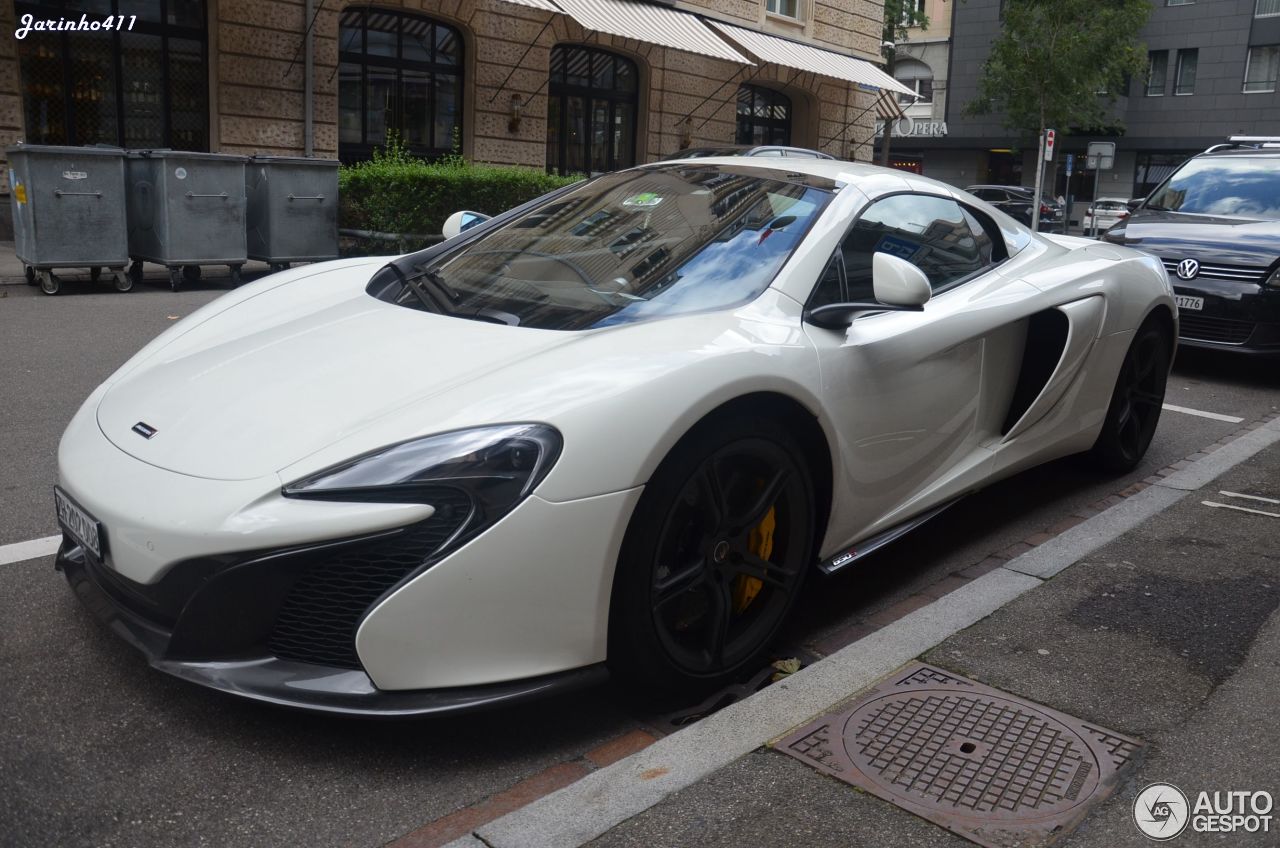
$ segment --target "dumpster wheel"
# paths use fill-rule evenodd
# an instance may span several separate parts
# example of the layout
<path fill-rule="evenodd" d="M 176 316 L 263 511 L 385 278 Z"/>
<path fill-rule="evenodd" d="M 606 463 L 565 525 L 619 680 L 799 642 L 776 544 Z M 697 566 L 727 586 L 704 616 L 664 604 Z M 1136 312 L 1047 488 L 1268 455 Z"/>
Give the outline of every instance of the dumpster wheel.
<path fill-rule="evenodd" d="M 27 285 L 32 286 L 38 285 L 34 268 L 30 266 L 24 266 L 24 275 Z"/>
<path fill-rule="evenodd" d="M 171 291 L 176 292 L 181 288 L 183 277 L 182 268 L 178 266 L 168 268 Z"/>
<path fill-rule="evenodd" d="M 133 285 L 137 285 L 142 283 L 144 279 L 144 269 L 142 261 L 136 260 L 129 266 L 128 273 Z"/>
<path fill-rule="evenodd" d="M 53 274 L 52 270 L 39 270 L 34 273 L 38 280 L 41 290 L 47 295 L 57 295 L 60 290 L 61 281 Z"/>
<path fill-rule="evenodd" d="M 134 282 L 133 278 L 123 267 L 111 269 L 115 289 L 120 292 L 128 292 L 133 288 Z"/>

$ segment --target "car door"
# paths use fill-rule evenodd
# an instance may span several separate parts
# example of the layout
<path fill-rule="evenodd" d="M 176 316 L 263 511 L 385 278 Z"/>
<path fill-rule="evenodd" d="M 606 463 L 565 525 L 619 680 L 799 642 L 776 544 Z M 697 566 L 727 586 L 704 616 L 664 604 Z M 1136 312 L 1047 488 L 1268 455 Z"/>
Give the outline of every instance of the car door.
<path fill-rule="evenodd" d="M 886 195 L 868 205 L 851 228 L 810 299 L 809 307 L 834 302 L 873 302 L 872 255 L 881 251 L 910 261 L 925 272 L 935 293 L 921 312 L 863 312 L 847 329 L 835 330 L 806 326 L 819 357 L 824 399 L 840 443 L 835 498 L 826 553 L 890 528 L 964 492 L 991 472 L 991 434 L 999 431 L 1006 401 L 991 396 L 992 387 L 1007 387 L 1014 382 L 1026 330 L 1024 301 L 1036 291 L 1028 284 L 993 273 L 1007 254 L 997 228 L 984 214 L 945 197 L 914 193 Z"/>

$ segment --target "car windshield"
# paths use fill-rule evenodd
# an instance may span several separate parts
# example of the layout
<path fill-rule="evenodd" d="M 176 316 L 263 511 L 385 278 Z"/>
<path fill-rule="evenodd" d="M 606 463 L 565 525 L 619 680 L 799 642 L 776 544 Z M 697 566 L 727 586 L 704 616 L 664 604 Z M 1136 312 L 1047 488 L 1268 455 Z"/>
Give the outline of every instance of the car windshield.
<path fill-rule="evenodd" d="M 769 178 L 762 170 L 676 165 L 609 173 L 536 206 L 463 247 L 409 266 L 405 286 L 394 299 L 402 304 L 460 317 L 552 330 L 580 330 L 736 306 L 754 299 L 766 289 L 831 197 L 829 188 Z"/>
<path fill-rule="evenodd" d="M 1245 157 L 1223 157 L 1190 159 L 1162 186 L 1152 194 L 1145 205 L 1148 210 L 1273 219 L 1280 219 L 1280 158 L 1267 156 Z"/>

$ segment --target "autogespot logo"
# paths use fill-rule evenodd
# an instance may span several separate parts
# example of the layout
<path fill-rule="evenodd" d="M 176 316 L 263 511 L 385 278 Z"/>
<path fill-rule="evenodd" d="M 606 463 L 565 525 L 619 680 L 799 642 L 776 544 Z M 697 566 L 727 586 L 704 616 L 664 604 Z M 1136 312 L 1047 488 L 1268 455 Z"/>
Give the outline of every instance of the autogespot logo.
<path fill-rule="evenodd" d="M 1135 799 L 1133 810 L 1135 823 L 1145 836 L 1157 841 L 1166 841 L 1178 836 L 1187 828 L 1196 833 L 1269 833 L 1274 801 L 1268 791 L 1200 791 L 1192 805 L 1184 793 L 1172 784 L 1156 783 L 1144 788 Z"/>
<path fill-rule="evenodd" d="M 1186 828 L 1189 818 L 1189 809 L 1186 796 L 1174 785 L 1163 783 L 1155 783 L 1144 788 L 1135 799 L 1133 810 L 1134 820 L 1142 833 L 1153 840 L 1164 841 L 1178 836 Z"/>

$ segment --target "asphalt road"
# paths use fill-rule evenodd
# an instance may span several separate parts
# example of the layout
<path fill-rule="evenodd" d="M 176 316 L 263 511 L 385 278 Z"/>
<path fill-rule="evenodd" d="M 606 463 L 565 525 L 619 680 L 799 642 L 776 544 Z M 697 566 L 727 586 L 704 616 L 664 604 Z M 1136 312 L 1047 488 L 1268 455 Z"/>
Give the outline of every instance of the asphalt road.
<path fill-rule="evenodd" d="M 164 678 L 90 620 L 51 568 L 51 557 L 0 566 L 0 823 L 0 845 L 380 845 L 412 828 L 505 789 L 549 765 L 566 762 L 646 721 L 606 689 L 494 715 L 396 724 L 339 721 L 299 715 L 243 703 Z M 76 286 L 54 299 L 21 285 L 0 287 L 0 546 L 57 533 L 50 500 L 57 443 L 66 422 L 93 387 L 154 335 L 222 292 L 211 286 L 176 293 L 146 287 L 126 295 Z M 808 646 L 1033 533 L 1234 431 L 1238 424 L 1167 411 L 1143 467 L 1122 479 L 1105 479 L 1069 460 L 1029 472 L 980 492 L 848 574 L 810 584 L 787 639 Z M 1180 356 L 1169 387 L 1169 403 L 1251 421 L 1278 411 L 1280 372 L 1273 364 L 1189 352 Z"/>

